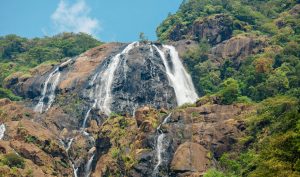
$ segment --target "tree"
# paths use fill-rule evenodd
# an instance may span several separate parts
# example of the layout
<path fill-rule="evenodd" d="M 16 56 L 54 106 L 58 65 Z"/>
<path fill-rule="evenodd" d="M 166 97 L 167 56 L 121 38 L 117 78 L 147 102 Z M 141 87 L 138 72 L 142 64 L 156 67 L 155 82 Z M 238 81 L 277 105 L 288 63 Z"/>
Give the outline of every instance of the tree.
<path fill-rule="evenodd" d="M 142 32 L 140 32 L 139 37 L 139 41 L 144 43 L 148 41 L 148 40 L 144 33 Z"/>

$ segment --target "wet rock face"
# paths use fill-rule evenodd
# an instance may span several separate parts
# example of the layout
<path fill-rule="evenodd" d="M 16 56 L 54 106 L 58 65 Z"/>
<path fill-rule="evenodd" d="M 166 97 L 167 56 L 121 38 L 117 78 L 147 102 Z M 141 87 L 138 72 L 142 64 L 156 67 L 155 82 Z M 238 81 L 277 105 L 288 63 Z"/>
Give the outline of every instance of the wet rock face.
<path fill-rule="evenodd" d="M 112 110 L 116 110 L 116 112 L 127 112 L 131 113 L 134 111 L 133 109 L 146 105 L 151 105 L 152 107 L 159 108 L 163 107 L 168 108 L 174 107 L 176 104 L 176 98 L 173 89 L 169 84 L 168 80 L 162 60 L 157 52 L 149 45 L 143 44 L 142 43 L 137 47 L 133 48 L 128 54 L 127 56 L 123 56 L 123 59 L 120 65 L 115 74 L 115 79 L 113 83 L 112 93 L 113 97 Z"/>
<path fill-rule="evenodd" d="M 177 105 L 176 98 L 173 87 L 170 86 L 163 62 L 159 54 L 154 48 L 151 43 L 140 43 L 132 49 L 126 54 L 121 54 L 120 61 L 114 74 L 113 81 L 111 88 L 111 111 L 122 114 L 129 113 L 131 115 L 136 108 L 146 105 L 150 105 L 155 108 L 172 108 Z M 89 85 L 94 76 L 98 72 L 106 69 L 111 60 L 124 49 L 128 45 L 117 43 L 110 43 L 94 48 L 64 64 L 56 65 L 46 65 L 42 67 L 35 68 L 35 71 L 31 73 L 33 77 L 24 78 L 20 75 L 16 75 L 10 78 L 6 82 L 6 87 L 12 89 L 18 95 L 32 100 L 32 106 L 36 105 L 42 95 L 46 80 L 48 79 L 49 74 L 54 72 L 58 68 L 60 75 L 58 83 L 55 89 L 55 99 L 52 106 L 59 105 L 57 99 L 59 95 L 65 98 L 74 98 L 82 100 L 83 104 L 92 103 L 95 98 L 88 97 L 93 89 L 92 87 L 96 86 L 100 79 L 96 80 L 94 85 Z M 55 81 L 55 76 L 49 81 L 44 102 L 48 103 L 51 86 Z M 103 78 L 108 76 L 99 76 Z"/>

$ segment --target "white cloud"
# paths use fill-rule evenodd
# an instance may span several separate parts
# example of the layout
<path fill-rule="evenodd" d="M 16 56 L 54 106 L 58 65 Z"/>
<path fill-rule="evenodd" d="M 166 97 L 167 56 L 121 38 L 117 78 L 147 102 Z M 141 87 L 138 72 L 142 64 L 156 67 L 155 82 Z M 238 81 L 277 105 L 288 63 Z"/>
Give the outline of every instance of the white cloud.
<path fill-rule="evenodd" d="M 63 0 L 61 0 L 57 8 L 53 14 L 51 15 L 51 19 L 57 32 L 84 32 L 92 35 L 96 35 L 96 34 L 100 29 L 100 25 L 98 20 L 89 16 L 90 11 L 90 7 L 86 4 L 85 0 L 77 0 L 77 2 L 73 4 L 69 4 L 69 3 Z"/>

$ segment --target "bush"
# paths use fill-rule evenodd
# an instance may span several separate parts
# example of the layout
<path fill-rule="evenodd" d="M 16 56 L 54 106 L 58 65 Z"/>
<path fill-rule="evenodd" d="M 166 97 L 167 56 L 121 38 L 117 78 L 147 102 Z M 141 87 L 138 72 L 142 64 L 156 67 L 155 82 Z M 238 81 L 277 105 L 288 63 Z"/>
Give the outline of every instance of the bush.
<path fill-rule="evenodd" d="M 223 173 L 215 169 L 209 169 L 204 175 L 204 177 L 226 177 Z"/>
<path fill-rule="evenodd" d="M 3 98 L 8 98 L 13 101 L 20 101 L 21 99 L 21 97 L 14 95 L 11 90 L 5 89 L 0 87 L 0 99 Z"/>
<path fill-rule="evenodd" d="M 25 164 L 25 163 L 24 159 L 20 156 L 14 153 L 8 153 L 10 154 L 5 154 L 4 157 L 3 162 L 6 166 L 7 165 L 12 168 L 12 167 L 23 168 L 24 168 Z"/>
<path fill-rule="evenodd" d="M 237 81 L 232 78 L 230 78 L 226 80 L 221 84 L 221 88 L 222 88 L 219 92 L 219 93 L 221 97 L 221 103 L 226 105 L 231 104 L 235 101 L 236 101 L 239 95 L 239 86 Z"/>

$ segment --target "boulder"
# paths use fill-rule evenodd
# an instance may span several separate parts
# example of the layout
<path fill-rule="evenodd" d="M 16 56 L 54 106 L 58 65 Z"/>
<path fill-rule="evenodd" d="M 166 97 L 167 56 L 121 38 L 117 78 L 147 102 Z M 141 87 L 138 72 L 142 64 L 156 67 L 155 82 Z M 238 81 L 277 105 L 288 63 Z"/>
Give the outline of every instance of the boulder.
<path fill-rule="evenodd" d="M 171 164 L 171 170 L 175 172 L 188 172 L 186 171 L 195 172 L 203 172 L 207 170 L 209 166 L 209 160 L 207 157 L 208 151 L 202 146 L 198 144 L 190 142 L 186 142 L 186 143 L 180 145 L 177 149 L 173 157 Z"/>

